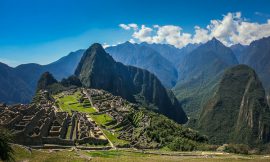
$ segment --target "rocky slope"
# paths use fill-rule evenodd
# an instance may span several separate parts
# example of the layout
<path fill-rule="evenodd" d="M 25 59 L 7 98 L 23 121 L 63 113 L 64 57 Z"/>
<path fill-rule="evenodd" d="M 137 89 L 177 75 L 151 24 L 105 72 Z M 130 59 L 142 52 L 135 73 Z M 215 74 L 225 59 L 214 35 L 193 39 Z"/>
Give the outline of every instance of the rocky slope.
<path fill-rule="evenodd" d="M 258 77 L 253 69 L 245 65 L 238 65 L 226 71 L 217 87 L 215 94 L 207 103 L 204 107 L 197 124 L 197 128 L 209 136 L 212 143 L 222 144 L 223 143 L 242 143 L 251 145 L 256 144 L 265 143 L 270 141 L 270 110 L 267 104 L 263 87 Z"/>
<path fill-rule="evenodd" d="M 114 95 L 120 96 L 126 99 L 131 102 L 135 102 L 144 105 L 150 109 L 163 114 L 176 121 L 180 123 L 184 123 L 188 120 L 185 114 L 177 100 L 171 92 L 166 90 L 156 76 L 145 70 L 131 66 L 126 66 L 121 63 L 117 62 L 107 53 L 105 51 L 100 44 L 94 44 L 89 48 L 87 49 L 82 58 L 75 72 L 75 75 L 78 76 L 84 86 L 87 87 L 99 89 L 103 89 L 110 92 Z"/>

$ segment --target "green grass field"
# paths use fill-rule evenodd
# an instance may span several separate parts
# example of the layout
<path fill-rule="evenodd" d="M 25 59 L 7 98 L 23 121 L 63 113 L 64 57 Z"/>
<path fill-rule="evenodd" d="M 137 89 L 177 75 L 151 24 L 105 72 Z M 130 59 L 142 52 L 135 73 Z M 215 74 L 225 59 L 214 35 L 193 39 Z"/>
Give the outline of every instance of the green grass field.
<path fill-rule="evenodd" d="M 73 95 L 67 95 L 61 98 L 59 98 L 57 94 L 55 97 L 55 98 L 56 99 L 59 106 L 62 110 L 70 113 L 71 115 L 71 110 L 86 113 L 93 113 L 97 111 L 92 107 L 90 106 L 90 102 L 88 101 L 82 102 L 84 103 L 79 103 L 78 101 L 81 95 L 80 92 L 77 92 Z"/>
<path fill-rule="evenodd" d="M 109 123 L 113 120 L 109 115 L 105 114 L 101 114 L 97 115 L 91 114 L 89 115 L 91 116 L 93 120 L 95 120 L 97 124 L 105 126 L 107 126 L 105 125 Z"/>
<path fill-rule="evenodd" d="M 150 154 L 146 152 L 141 152 L 139 151 L 135 152 L 131 150 L 120 150 L 98 151 L 85 151 L 77 150 L 79 151 L 71 150 L 60 150 L 56 151 L 50 150 L 33 150 L 31 152 L 21 147 L 17 146 L 13 146 L 14 150 L 14 155 L 15 161 L 26 162 L 84 162 L 88 161 L 99 162 L 143 162 L 145 161 L 150 162 L 183 162 L 242 162 L 246 161 L 251 162 L 266 162 L 270 161 L 270 157 L 263 155 L 249 155 L 223 154 L 217 154 L 213 152 L 209 152 L 205 153 L 201 152 L 182 152 L 179 156 L 177 152 L 166 152 L 161 155 Z"/>

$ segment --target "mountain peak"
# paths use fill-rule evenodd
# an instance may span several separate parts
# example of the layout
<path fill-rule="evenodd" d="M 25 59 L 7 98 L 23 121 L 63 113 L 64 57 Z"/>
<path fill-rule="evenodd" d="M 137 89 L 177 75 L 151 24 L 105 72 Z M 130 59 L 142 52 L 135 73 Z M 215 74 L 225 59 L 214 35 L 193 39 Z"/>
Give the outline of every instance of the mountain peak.
<path fill-rule="evenodd" d="M 114 62 L 113 58 L 108 54 L 106 52 L 102 46 L 102 45 L 98 43 L 94 43 L 85 51 L 81 60 L 78 65 L 76 70 L 75 71 L 75 75 L 78 76 L 82 72 L 80 71 L 84 69 L 87 68 L 82 66 L 89 66 L 89 67 L 93 65 L 93 63 L 101 62 L 105 62 L 109 63 Z"/>
<path fill-rule="evenodd" d="M 220 45 L 224 46 L 225 45 L 221 42 L 215 37 L 214 36 L 211 40 L 206 43 L 207 44 L 215 45 L 216 46 Z"/>
<path fill-rule="evenodd" d="M 215 37 L 213 37 L 211 41 L 220 41 Z"/>
<path fill-rule="evenodd" d="M 133 45 L 131 42 L 127 41 L 122 44 L 129 45 Z"/>
<path fill-rule="evenodd" d="M 83 57 L 81 58 L 84 59 L 86 57 L 90 57 L 94 59 L 96 59 L 97 55 L 98 57 L 102 57 L 103 58 L 107 56 L 107 54 L 105 50 L 104 49 L 101 44 L 97 43 L 95 43 L 91 45 L 85 52 Z"/>
<path fill-rule="evenodd" d="M 89 51 L 95 52 L 102 51 L 103 52 L 104 51 L 105 52 L 101 44 L 97 43 L 95 43 L 91 45 L 87 50 L 87 51 L 91 50 Z"/>
<path fill-rule="evenodd" d="M 57 83 L 57 81 L 50 72 L 46 72 L 42 74 L 38 82 L 37 89 L 38 90 L 47 89 L 47 87 L 55 83 Z"/>

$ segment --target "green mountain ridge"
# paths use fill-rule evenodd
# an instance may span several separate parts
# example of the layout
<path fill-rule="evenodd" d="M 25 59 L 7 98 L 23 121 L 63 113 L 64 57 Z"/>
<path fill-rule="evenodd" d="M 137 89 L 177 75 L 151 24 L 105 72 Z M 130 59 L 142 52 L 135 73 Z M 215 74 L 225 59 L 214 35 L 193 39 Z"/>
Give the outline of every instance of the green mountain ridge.
<path fill-rule="evenodd" d="M 226 143 L 241 143 L 250 145 L 254 145 L 266 143 L 270 141 L 270 110 L 265 97 L 265 91 L 255 71 L 246 65 L 239 65 L 226 70 L 226 71 L 218 85 L 213 97 L 210 98 L 204 106 L 201 114 L 197 122 L 197 129 L 209 136 L 211 142 L 219 144 Z"/>

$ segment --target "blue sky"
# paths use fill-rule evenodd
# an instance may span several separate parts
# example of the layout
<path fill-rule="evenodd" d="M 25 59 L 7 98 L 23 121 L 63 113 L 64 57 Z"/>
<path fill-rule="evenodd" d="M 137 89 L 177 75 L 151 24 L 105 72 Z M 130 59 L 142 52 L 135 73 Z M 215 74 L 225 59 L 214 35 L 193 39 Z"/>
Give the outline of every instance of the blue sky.
<path fill-rule="evenodd" d="M 240 1 L 234 0 L 203 0 L 205 1 L 193 0 L 184 1 L 178 0 L 114 0 L 95 0 L 97 1 L 89 0 L 0 0 L 0 61 L 13 66 L 23 63 L 36 62 L 34 63 L 46 64 L 56 60 L 72 51 L 90 46 L 92 42 L 106 43 L 110 45 L 130 40 L 135 31 L 129 30 L 123 30 L 118 24 L 137 23 L 141 31 L 141 24 L 153 28 L 152 26 L 158 24 L 159 26 L 172 25 L 181 27 L 182 31 L 194 34 L 194 26 L 199 26 L 205 28 L 210 22 L 210 20 L 222 20 L 223 16 L 229 13 L 241 12 L 241 16 L 248 22 L 265 23 L 270 19 L 270 1 L 264 0 L 244 0 Z"/>

